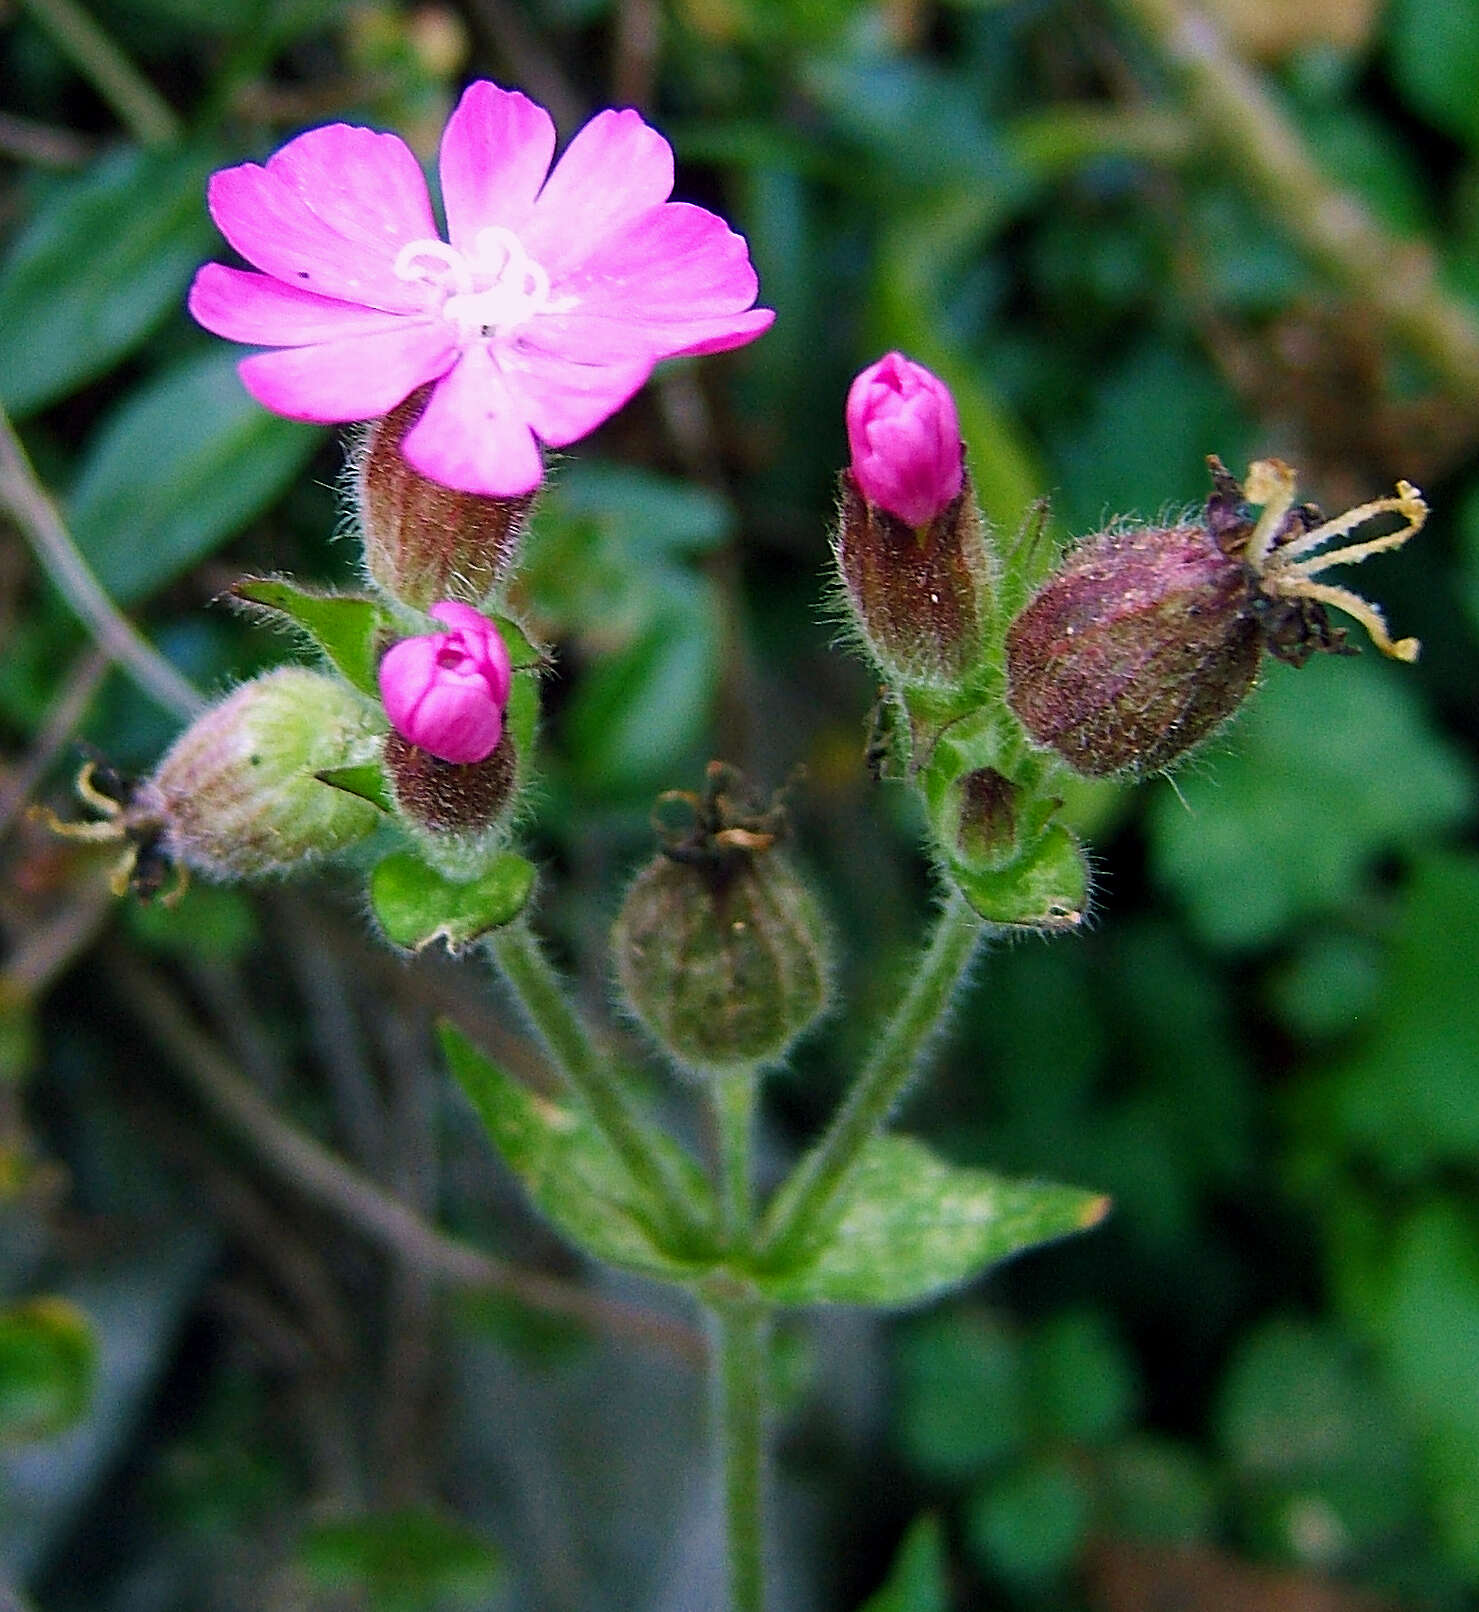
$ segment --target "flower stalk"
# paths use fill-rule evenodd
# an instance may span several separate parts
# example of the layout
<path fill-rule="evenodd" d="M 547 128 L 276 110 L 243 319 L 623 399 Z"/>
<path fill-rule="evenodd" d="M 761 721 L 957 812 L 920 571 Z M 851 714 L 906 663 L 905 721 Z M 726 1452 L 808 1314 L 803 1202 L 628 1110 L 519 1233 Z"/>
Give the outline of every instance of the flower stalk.
<path fill-rule="evenodd" d="M 726 1612 L 763 1612 L 766 1604 L 764 1567 L 766 1426 L 770 1317 L 766 1307 L 744 1298 L 709 1301 L 714 1344 L 715 1418 L 723 1495 L 725 1556 Z"/>
<path fill-rule="evenodd" d="M 527 925 L 519 921 L 496 931 L 489 943 L 494 959 L 568 1085 L 583 1100 L 592 1119 L 622 1161 L 642 1199 L 651 1233 L 668 1249 L 696 1250 L 710 1242 L 709 1232 L 666 1159 L 653 1145 L 652 1137 L 633 1112 L 569 998 L 568 992 Z"/>
<path fill-rule="evenodd" d="M 927 1048 L 939 1028 L 984 932 L 980 919 L 957 889 L 952 888 L 941 910 L 932 935 L 905 996 L 888 1021 L 874 1051 L 824 1136 L 803 1160 L 772 1202 L 757 1248 L 757 1256 L 767 1264 L 786 1264 L 824 1236 L 865 1147 L 880 1131 L 918 1071 Z"/>
<path fill-rule="evenodd" d="M 753 1231 L 754 1207 L 753 1182 L 753 1131 L 759 1087 L 758 1074 L 752 1070 L 737 1070 L 724 1075 L 714 1082 L 713 1093 L 718 1145 L 719 1179 L 718 1207 L 721 1244 L 735 1254 L 747 1252 Z"/>

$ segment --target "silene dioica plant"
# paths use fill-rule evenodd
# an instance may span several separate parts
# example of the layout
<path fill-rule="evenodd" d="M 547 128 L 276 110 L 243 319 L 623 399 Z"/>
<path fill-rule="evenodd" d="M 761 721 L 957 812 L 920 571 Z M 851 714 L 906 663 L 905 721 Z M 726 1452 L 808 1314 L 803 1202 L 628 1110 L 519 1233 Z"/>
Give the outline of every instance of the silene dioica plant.
<path fill-rule="evenodd" d="M 280 576 L 239 581 L 239 600 L 302 634 L 318 658 L 249 680 L 193 722 L 146 781 L 125 795 L 90 768 L 79 784 L 97 819 L 67 831 L 121 846 L 116 885 L 169 898 L 177 881 L 282 875 L 394 826 L 402 839 L 369 873 L 369 905 L 391 946 L 481 948 L 504 978 L 564 1081 L 561 1101 L 536 1098 L 449 1029 L 445 1055 L 496 1147 L 558 1231 L 590 1257 L 687 1290 L 711 1320 L 716 1446 L 725 1502 L 727 1599 L 734 1612 L 766 1605 L 765 1479 L 770 1322 L 786 1305 L 914 1306 L 1024 1249 L 1095 1225 L 1108 1206 L 1096 1193 L 952 1166 L 888 1125 L 985 939 L 1074 931 L 1089 908 L 1089 864 L 1059 812 L 1068 777 L 1162 773 L 1228 720 L 1254 687 L 1264 651 L 1299 666 L 1315 653 L 1354 653 L 1330 609 L 1358 620 L 1381 653 L 1411 661 L 1416 640 L 1391 638 L 1378 609 L 1320 574 L 1405 543 L 1427 514 L 1412 485 L 1330 520 L 1296 497 L 1294 472 L 1276 459 L 1255 463 L 1241 483 L 1214 457 L 1206 506 L 1172 523 L 1115 522 L 1054 561 L 1039 507 L 1007 542 L 988 529 L 975 504 L 952 396 L 937 377 L 895 352 L 857 376 L 845 404 L 851 463 L 840 475 L 833 599 L 882 684 L 868 762 L 921 800 L 940 894 L 932 932 L 830 1125 L 766 1202 L 752 1182 L 752 1134 L 762 1079 L 829 1006 L 829 936 L 816 902 L 786 852 L 787 813 L 722 762 L 656 805 L 657 853 L 629 886 L 612 932 L 612 975 L 621 1003 L 713 1112 L 717 1156 L 708 1169 L 650 1121 L 544 951 L 526 917 L 537 879 L 515 838 L 535 755 L 543 651 L 519 623 L 508 594 L 548 448 L 569 446 L 625 404 L 663 358 L 733 349 L 769 328 L 745 242 L 708 210 L 672 201 L 672 150 L 635 111 L 601 112 L 555 162 L 552 119 L 526 96 L 479 81 L 464 93 L 440 144 L 443 237 L 417 160 L 396 136 L 338 124 L 301 134 L 269 160 L 216 173 L 208 203 L 225 238 L 258 272 L 209 263 L 195 278 L 189 308 L 211 332 L 264 350 L 240 363 L 241 381 L 266 407 L 299 420 L 369 423 L 352 457 L 353 526 L 363 544 L 365 591 L 315 594 Z"/>

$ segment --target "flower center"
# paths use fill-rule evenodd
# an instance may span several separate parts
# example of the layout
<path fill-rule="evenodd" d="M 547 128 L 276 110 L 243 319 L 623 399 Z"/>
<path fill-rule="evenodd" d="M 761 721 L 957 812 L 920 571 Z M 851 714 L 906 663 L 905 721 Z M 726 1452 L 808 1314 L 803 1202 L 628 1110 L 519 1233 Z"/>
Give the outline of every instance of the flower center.
<path fill-rule="evenodd" d="M 539 314 L 549 300 L 550 284 L 548 273 L 528 255 L 518 237 L 508 228 L 493 226 L 478 231 L 470 254 L 464 254 L 441 240 L 423 239 L 410 242 L 398 253 L 393 269 L 399 278 L 424 284 L 440 300 L 439 312 L 457 326 L 463 343 L 504 334 Z"/>

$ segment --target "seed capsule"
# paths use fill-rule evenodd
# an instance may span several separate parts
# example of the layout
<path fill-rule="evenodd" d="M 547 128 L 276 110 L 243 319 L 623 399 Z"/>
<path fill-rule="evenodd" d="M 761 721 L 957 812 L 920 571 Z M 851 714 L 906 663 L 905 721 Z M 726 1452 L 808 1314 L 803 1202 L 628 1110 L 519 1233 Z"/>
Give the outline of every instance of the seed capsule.
<path fill-rule="evenodd" d="M 1332 627 L 1326 607 L 1337 607 L 1363 623 L 1380 652 L 1408 662 L 1417 657 L 1416 639 L 1391 640 L 1378 609 L 1346 588 L 1312 580 L 1318 572 L 1400 546 L 1420 529 L 1428 513 L 1418 489 L 1399 481 L 1395 497 L 1370 501 L 1327 523 L 1313 505 L 1294 505 L 1294 471 L 1278 460 L 1259 461 L 1250 468 L 1246 492 L 1215 457 L 1208 460 L 1215 488 L 1201 520 L 1168 527 L 1124 527 L 1100 532 L 1075 548 L 1009 627 L 1006 640 L 1010 706 L 1033 739 L 1088 777 L 1163 770 L 1207 737 L 1237 710 L 1256 682 L 1262 651 L 1300 667 L 1316 652 L 1351 653 L 1345 629 Z M 1400 529 L 1334 550 L 1325 546 L 1384 514 L 1401 517 Z M 1248 503 L 1263 506 L 1255 521 Z"/>
<path fill-rule="evenodd" d="M 682 1065 L 705 1074 L 744 1069 L 775 1060 L 823 1011 L 827 997 L 828 961 L 824 929 L 807 888 L 774 846 L 785 829 L 781 808 L 760 809 L 743 795 L 743 782 L 732 769 L 713 762 L 703 796 L 676 791 L 662 799 L 693 814 L 684 829 L 660 828 L 664 850 L 633 880 L 612 933 L 618 976 L 632 1010 L 660 1045 Z"/>

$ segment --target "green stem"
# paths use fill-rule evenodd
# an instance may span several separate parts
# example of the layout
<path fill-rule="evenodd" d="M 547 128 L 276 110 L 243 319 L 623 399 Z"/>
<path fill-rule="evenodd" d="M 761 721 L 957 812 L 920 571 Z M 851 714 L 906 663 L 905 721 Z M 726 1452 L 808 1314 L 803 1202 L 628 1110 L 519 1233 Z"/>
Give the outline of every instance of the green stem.
<path fill-rule="evenodd" d="M 596 1125 L 622 1160 L 645 1203 L 651 1224 L 662 1242 L 673 1251 L 698 1249 L 710 1241 L 710 1232 L 699 1217 L 670 1161 L 655 1147 L 653 1137 L 636 1116 L 571 1003 L 564 985 L 525 923 L 514 923 L 496 931 L 491 944 L 492 954 L 569 1086 L 579 1095 Z"/>
<path fill-rule="evenodd" d="M 752 1138 L 758 1081 L 755 1071 L 748 1069 L 724 1075 L 716 1082 L 713 1092 L 718 1131 L 720 1235 L 726 1248 L 739 1251 L 747 1250 L 753 1230 Z"/>
<path fill-rule="evenodd" d="M 866 1145 L 881 1129 L 917 1071 L 929 1042 L 938 1028 L 983 932 L 982 923 L 953 886 L 905 997 L 887 1023 L 871 1057 L 825 1135 L 804 1159 L 773 1201 L 759 1250 L 770 1263 L 783 1261 L 823 1234 Z"/>
<path fill-rule="evenodd" d="M 717 1428 L 724 1501 L 726 1612 L 765 1612 L 764 1543 L 768 1314 L 764 1307 L 749 1300 L 727 1299 L 710 1303 L 715 1333 Z"/>
<path fill-rule="evenodd" d="M 26 7 L 139 142 L 146 146 L 169 145 L 181 139 L 182 125 L 174 112 L 115 42 L 75 0 L 24 0 Z"/>

